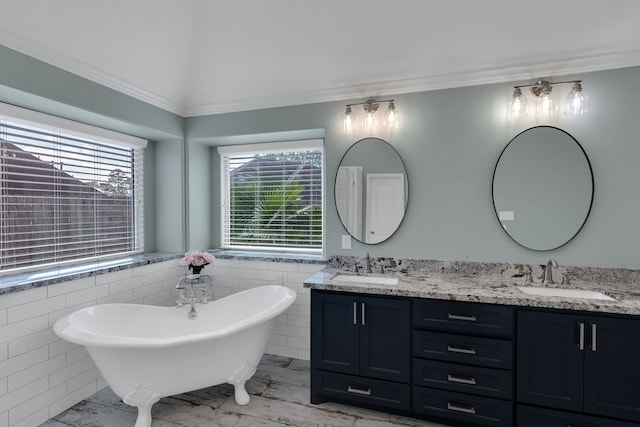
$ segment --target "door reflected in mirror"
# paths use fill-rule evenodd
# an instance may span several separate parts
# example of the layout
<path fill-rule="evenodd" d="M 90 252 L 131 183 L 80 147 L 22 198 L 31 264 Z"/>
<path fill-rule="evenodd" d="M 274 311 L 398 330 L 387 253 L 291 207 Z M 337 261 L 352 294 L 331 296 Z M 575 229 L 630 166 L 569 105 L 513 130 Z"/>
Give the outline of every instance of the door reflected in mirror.
<path fill-rule="evenodd" d="M 537 126 L 524 131 L 512 139 L 502 152 L 495 167 L 493 181 L 493 199 L 495 211 L 502 227 L 515 242 L 527 248 L 540 251 L 552 250 L 564 245 L 576 236 L 586 221 L 592 205 L 594 182 L 590 162 L 582 146 L 567 132 L 551 126 Z"/>
<path fill-rule="evenodd" d="M 408 182 L 405 166 L 397 151 L 387 142 L 378 138 L 365 138 L 353 144 L 347 151 L 340 162 L 335 180 L 334 195 L 339 218 L 347 231 L 354 239 L 367 244 L 381 243 L 391 237 L 399 227 L 405 215 L 408 199 Z"/>

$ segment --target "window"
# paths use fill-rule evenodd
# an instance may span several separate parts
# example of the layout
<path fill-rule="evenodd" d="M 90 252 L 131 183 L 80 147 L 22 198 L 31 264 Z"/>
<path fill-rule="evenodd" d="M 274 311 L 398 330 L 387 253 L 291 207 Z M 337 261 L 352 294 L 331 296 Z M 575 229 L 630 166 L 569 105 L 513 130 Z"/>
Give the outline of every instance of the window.
<path fill-rule="evenodd" d="M 142 251 L 142 149 L 147 142 L 137 138 L 7 105 L 0 103 L 0 269 L 2 273 L 73 262 L 138 252 Z"/>
<path fill-rule="evenodd" d="M 222 225 L 222 247 L 237 249 L 258 249 L 290 252 L 323 253 L 323 149 L 321 140 L 304 140 L 264 144 L 218 147 L 221 159 Z"/>

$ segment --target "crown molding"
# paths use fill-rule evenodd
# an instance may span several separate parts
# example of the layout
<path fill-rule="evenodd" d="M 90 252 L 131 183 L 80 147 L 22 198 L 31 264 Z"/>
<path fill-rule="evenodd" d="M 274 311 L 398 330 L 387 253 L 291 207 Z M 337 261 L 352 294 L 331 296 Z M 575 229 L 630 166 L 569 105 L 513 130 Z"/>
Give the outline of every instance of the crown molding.
<path fill-rule="evenodd" d="M 154 106 L 183 117 L 193 117 L 288 106 L 359 99 L 371 96 L 387 96 L 460 87 L 520 81 L 543 77 L 552 77 L 636 66 L 640 66 L 640 49 L 593 52 L 562 59 L 537 57 L 514 63 L 497 64 L 491 68 L 471 69 L 456 72 L 373 82 L 291 93 L 283 93 L 270 96 L 232 100 L 205 104 L 190 104 L 181 100 L 171 99 L 144 89 L 137 85 L 95 67 L 90 64 L 55 49 L 44 46 L 36 41 L 16 36 L 9 31 L 0 28 L 0 39 L 5 46 L 41 61 Z"/>
<path fill-rule="evenodd" d="M 558 61 L 551 58 L 541 60 L 539 57 L 529 61 L 516 64 L 503 64 L 490 68 L 466 70 L 460 72 L 360 84 L 310 91 L 282 94 L 272 96 L 198 105 L 188 105 L 184 113 L 185 117 L 191 117 L 305 104 L 342 101 L 377 96 L 391 96 L 406 93 L 412 93 L 461 87 L 512 82 L 543 77 L 552 77 L 630 67 L 640 66 L 640 49 L 613 51 L 588 54 Z"/>
<path fill-rule="evenodd" d="M 144 89 L 139 86 L 97 68 L 88 63 L 54 48 L 45 46 L 34 40 L 19 36 L 0 28 L 0 39 L 4 46 L 37 60 L 53 66 L 136 99 L 175 114 L 183 116 L 184 107 L 182 103 Z"/>

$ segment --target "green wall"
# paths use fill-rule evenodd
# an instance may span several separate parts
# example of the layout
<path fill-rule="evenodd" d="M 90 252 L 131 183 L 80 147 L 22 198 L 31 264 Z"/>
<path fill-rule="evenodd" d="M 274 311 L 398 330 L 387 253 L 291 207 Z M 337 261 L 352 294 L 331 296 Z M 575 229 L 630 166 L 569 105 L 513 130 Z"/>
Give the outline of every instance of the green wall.
<path fill-rule="evenodd" d="M 640 167 L 640 126 L 638 102 L 640 98 L 640 67 L 561 77 L 582 79 L 592 101 L 590 114 L 580 117 L 561 116 L 550 124 L 568 131 L 582 144 L 592 164 L 595 180 L 594 202 L 588 221 L 576 238 L 561 248 L 547 252 L 537 252 L 521 248 L 504 233 L 494 214 L 491 191 L 493 169 L 502 149 L 519 132 L 537 124 L 532 118 L 515 122 L 505 121 L 505 107 L 514 85 L 531 81 L 458 88 L 394 96 L 401 119 L 401 127 L 392 135 L 376 134 L 391 143 L 404 160 L 409 180 L 408 212 L 398 232 L 386 242 L 372 247 L 353 241 L 353 250 L 341 250 L 341 236 L 345 232 L 338 218 L 333 199 L 333 182 L 341 156 L 358 139 L 369 135 L 346 136 L 340 131 L 345 102 L 331 102 L 189 118 L 183 118 L 0 46 L 0 101 L 73 119 L 146 138 L 151 141 L 145 153 L 145 250 L 174 251 L 218 246 L 220 239 L 219 161 L 215 146 L 303 138 L 324 138 L 326 150 L 326 220 L 327 254 L 363 255 L 366 250 L 375 256 L 439 259 L 458 259 L 463 256 L 475 261 L 542 263 L 553 257 L 565 265 L 640 268 Z"/>
<path fill-rule="evenodd" d="M 353 142 L 368 135 L 345 136 L 340 129 L 345 102 L 332 102 L 190 118 L 186 119 L 186 140 L 189 145 L 211 146 L 211 167 L 214 179 L 217 175 L 215 145 L 289 139 L 324 131 L 326 150 L 326 206 L 327 254 L 362 255 L 366 251 L 378 256 L 455 260 L 464 257 L 477 261 L 544 263 L 552 257 L 565 265 L 640 268 L 640 195 L 637 187 L 640 180 L 640 169 L 637 165 L 640 155 L 640 124 L 637 100 L 640 100 L 640 67 L 562 77 L 581 79 L 592 100 L 589 115 L 578 117 L 560 116 L 552 122 L 537 123 L 533 117 L 514 122 L 505 120 L 506 103 L 513 91 L 513 85 L 531 82 L 513 82 L 399 95 L 394 97 L 401 116 L 401 127 L 392 135 L 376 135 L 388 140 L 402 156 L 408 172 L 410 194 L 407 214 L 398 232 L 384 243 L 373 246 L 353 242 L 352 250 L 341 250 L 341 235 L 346 233 L 338 218 L 333 200 L 333 182 L 340 158 Z M 511 139 L 523 130 L 538 124 L 548 124 L 567 130 L 582 144 L 592 164 L 595 182 L 594 202 L 589 219 L 575 239 L 557 250 L 542 252 L 528 250 L 514 243 L 503 231 L 495 216 L 491 195 L 493 170 L 501 151 Z M 216 194 L 212 199 L 212 246 L 219 244 L 219 198 Z M 569 89 L 558 86 L 556 92 L 566 93 Z"/>
<path fill-rule="evenodd" d="M 185 246 L 184 224 L 185 210 L 183 196 L 185 183 L 183 159 L 184 119 L 176 115 L 19 53 L 0 45 L 0 102 L 11 104 L 148 139 L 149 143 L 145 151 L 145 171 L 144 184 L 145 202 L 144 219 L 146 251 L 182 251 Z"/>

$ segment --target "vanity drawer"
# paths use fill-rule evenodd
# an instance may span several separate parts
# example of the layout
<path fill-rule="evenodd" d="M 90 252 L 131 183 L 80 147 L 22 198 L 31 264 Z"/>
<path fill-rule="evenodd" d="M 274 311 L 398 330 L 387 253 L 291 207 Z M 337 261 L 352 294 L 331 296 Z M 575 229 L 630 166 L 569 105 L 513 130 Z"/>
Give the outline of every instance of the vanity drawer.
<path fill-rule="evenodd" d="M 404 410 L 409 410 L 411 405 L 410 390 L 410 385 L 366 378 L 362 377 L 315 370 L 312 370 L 312 383 L 316 394 L 326 396 L 337 398 L 354 402 L 358 402 L 376 406 Z"/>
<path fill-rule="evenodd" d="M 414 346 L 414 356 L 424 358 L 489 367 L 505 369 L 512 369 L 513 361 L 513 341 L 497 339 L 426 331 L 414 330 L 413 334 Z"/>
<path fill-rule="evenodd" d="M 415 299 L 414 304 L 414 327 L 453 332 L 509 338 L 513 336 L 514 327 L 514 312 L 512 307 L 508 307 L 488 304 L 422 299 Z"/>
<path fill-rule="evenodd" d="M 413 365 L 414 378 L 412 383 L 416 385 L 467 393 L 478 394 L 483 396 L 507 399 L 511 399 L 513 394 L 513 377 L 511 371 L 449 363 L 415 358 Z"/>
<path fill-rule="evenodd" d="M 433 389 L 414 386 L 413 412 L 435 416 L 441 419 L 454 420 L 475 425 L 513 427 L 513 404 L 508 401 Z"/>

